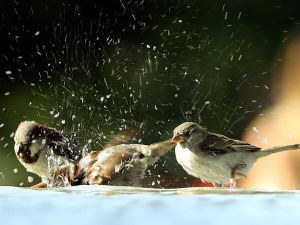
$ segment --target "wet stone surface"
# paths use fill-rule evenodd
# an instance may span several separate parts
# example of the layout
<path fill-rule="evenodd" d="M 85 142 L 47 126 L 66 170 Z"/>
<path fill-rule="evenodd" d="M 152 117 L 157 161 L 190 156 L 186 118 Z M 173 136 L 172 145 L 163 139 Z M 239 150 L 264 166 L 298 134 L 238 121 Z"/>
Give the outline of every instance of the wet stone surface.
<path fill-rule="evenodd" d="M 261 224 L 297 224 L 300 211 L 300 191 L 270 191 L 258 190 L 199 188 L 169 189 L 153 189 L 104 186 L 82 186 L 51 189 L 35 190 L 28 188 L 8 187 L 4 186 L 0 188 L 0 213 L 2 224 L 10 225 L 21 224 L 89 224 L 167 224 Z"/>

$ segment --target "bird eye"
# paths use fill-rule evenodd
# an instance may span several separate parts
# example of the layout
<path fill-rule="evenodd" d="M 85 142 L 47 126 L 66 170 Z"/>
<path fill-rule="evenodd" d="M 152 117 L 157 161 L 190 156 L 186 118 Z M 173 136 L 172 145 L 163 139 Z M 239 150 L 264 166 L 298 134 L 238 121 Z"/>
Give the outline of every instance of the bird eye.
<path fill-rule="evenodd" d="M 190 130 L 185 131 L 183 132 L 185 136 L 189 136 L 190 135 L 192 131 Z"/>

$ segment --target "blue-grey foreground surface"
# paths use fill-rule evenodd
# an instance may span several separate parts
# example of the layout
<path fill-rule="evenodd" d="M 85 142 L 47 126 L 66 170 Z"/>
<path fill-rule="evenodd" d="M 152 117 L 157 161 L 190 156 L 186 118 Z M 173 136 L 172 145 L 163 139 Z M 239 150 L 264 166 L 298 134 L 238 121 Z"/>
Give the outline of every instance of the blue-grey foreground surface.
<path fill-rule="evenodd" d="M 8 187 L 2 186 L 0 190 L 0 207 L 1 225 L 37 225 L 70 224 L 74 225 L 81 224 L 128 224 L 132 225 L 183 224 L 219 224 L 242 225 L 265 224 L 299 224 L 300 206 L 300 191 L 281 191 L 283 192 L 240 190 L 191 188 L 179 189 L 151 189 L 124 187 L 100 186 L 82 186 L 52 189 L 35 190 L 28 188 Z"/>

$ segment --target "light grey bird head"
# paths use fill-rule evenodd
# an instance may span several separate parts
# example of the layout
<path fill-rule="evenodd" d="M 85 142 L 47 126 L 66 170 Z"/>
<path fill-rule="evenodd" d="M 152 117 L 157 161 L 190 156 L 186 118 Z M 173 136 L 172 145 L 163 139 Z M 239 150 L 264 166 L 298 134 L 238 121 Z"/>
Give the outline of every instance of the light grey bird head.
<path fill-rule="evenodd" d="M 15 143 L 14 148 L 17 158 L 25 163 L 33 163 L 37 161 L 41 152 L 46 145 L 45 135 L 46 131 L 41 128 L 37 123 L 30 121 L 25 121 L 20 123 L 16 131 L 14 138 Z"/>
<path fill-rule="evenodd" d="M 178 126 L 174 129 L 172 141 L 178 144 L 180 144 L 184 147 L 188 147 L 198 145 L 196 144 L 201 144 L 205 138 L 207 134 L 206 130 L 198 124 L 193 122 L 185 122 Z"/>
<path fill-rule="evenodd" d="M 47 153 L 42 151 L 48 151 L 48 153 L 52 150 L 53 154 L 65 157 L 71 160 L 75 160 L 81 157 L 79 150 L 76 146 L 70 139 L 67 135 L 53 128 L 47 127 L 32 121 L 22 121 L 19 125 L 15 133 L 14 139 L 15 143 L 14 148 L 17 158 L 24 163 L 35 163 L 38 159 L 41 153 L 45 154 Z"/>

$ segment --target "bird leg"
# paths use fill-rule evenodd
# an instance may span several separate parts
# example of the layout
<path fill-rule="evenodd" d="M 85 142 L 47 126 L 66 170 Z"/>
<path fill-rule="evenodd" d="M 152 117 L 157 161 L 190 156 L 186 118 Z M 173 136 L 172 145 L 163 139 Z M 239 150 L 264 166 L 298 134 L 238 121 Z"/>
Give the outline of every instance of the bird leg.
<path fill-rule="evenodd" d="M 230 188 L 236 188 L 236 176 L 244 177 L 247 178 L 245 174 L 238 172 L 238 170 L 239 170 L 246 166 L 246 164 L 245 163 L 242 163 L 238 164 L 234 167 L 232 168 L 231 173 L 230 184 Z"/>
<path fill-rule="evenodd" d="M 47 183 L 43 182 L 41 182 L 35 185 L 31 186 L 31 188 L 46 188 L 47 187 Z"/>
<path fill-rule="evenodd" d="M 231 178 L 230 181 L 230 190 L 232 188 L 236 188 L 236 180 L 233 178 Z"/>
<path fill-rule="evenodd" d="M 213 183 L 214 187 L 219 188 L 221 188 L 225 186 L 221 183 Z"/>

